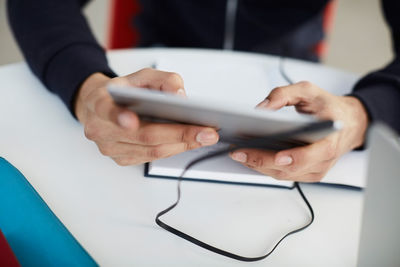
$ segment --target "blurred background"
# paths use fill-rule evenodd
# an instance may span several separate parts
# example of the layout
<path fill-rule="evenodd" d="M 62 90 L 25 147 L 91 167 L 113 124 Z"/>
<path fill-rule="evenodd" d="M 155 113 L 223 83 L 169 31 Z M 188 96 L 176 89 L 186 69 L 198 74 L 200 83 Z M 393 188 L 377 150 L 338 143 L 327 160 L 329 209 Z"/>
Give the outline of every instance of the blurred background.
<path fill-rule="evenodd" d="M 391 60 L 393 55 L 391 49 L 390 37 L 388 28 L 383 18 L 382 12 L 380 4 L 380 0 L 338 0 L 338 6 L 333 26 L 333 30 L 328 37 L 328 42 L 329 46 L 327 54 L 323 60 L 325 64 L 359 74 L 363 74 L 383 66 Z M 18 62 L 23 60 L 22 56 L 11 34 L 8 24 L 6 15 L 5 4 L 6 0 L 0 0 L 0 65 Z M 85 9 L 85 13 L 94 32 L 99 42 L 104 45 L 106 45 L 108 25 L 110 0 L 92 0 Z"/>

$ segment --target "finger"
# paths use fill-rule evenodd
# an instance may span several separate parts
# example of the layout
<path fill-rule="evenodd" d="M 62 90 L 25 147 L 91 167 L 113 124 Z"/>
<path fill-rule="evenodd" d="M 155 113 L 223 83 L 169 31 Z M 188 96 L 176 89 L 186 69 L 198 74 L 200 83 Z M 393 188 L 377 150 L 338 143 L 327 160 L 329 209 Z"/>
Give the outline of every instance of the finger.
<path fill-rule="evenodd" d="M 326 161 L 334 160 L 337 156 L 337 143 L 335 137 L 329 137 L 321 140 L 315 143 L 309 145 L 281 151 L 276 154 L 274 160 L 275 166 L 279 166 L 283 170 L 287 172 L 294 173 L 301 173 L 306 171 L 319 164 L 321 164 Z"/>
<path fill-rule="evenodd" d="M 141 126 L 132 136 L 132 141 L 138 144 L 147 145 L 155 145 L 171 143 L 185 143 L 191 147 L 197 146 L 207 146 L 212 145 L 218 142 L 219 137 L 217 133 L 214 128 L 196 126 L 179 124 L 157 123 L 150 123 L 141 121 Z"/>
<path fill-rule="evenodd" d="M 279 170 L 279 166 L 275 166 L 274 160 L 276 152 L 264 150 L 252 149 L 240 149 L 230 154 L 230 157 L 234 160 L 244 164 L 249 167 L 259 170 L 266 169 L 264 170 L 273 169 Z"/>
<path fill-rule="evenodd" d="M 190 150 L 200 147 L 198 145 L 190 147 L 187 143 L 166 144 L 151 146 L 139 145 L 130 143 L 118 142 L 98 142 L 97 144 L 100 152 L 104 155 L 115 158 L 124 157 L 134 157 L 149 160 L 154 160 L 160 158 L 164 158 Z"/>
<path fill-rule="evenodd" d="M 322 172 L 325 173 L 329 171 L 335 164 L 337 162 L 337 158 L 335 159 L 325 160 L 321 162 L 319 162 L 303 172 L 304 173 L 300 173 L 300 175 L 305 175 L 308 173 L 318 173 Z"/>
<path fill-rule="evenodd" d="M 144 145 L 153 145 L 168 144 L 185 143 L 187 147 L 193 148 L 212 145 L 218 142 L 219 137 L 215 129 L 206 127 L 195 126 L 179 124 L 155 123 L 144 121 L 140 121 L 140 127 L 129 129 L 117 127 L 109 121 L 102 120 L 95 113 L 89 113 L 88 116 L 84 131 L 87 138 L 100 143 L 121 142 Z"/>
<path fill-rule="evenodd" d="M 289 173 L 287 173 L 283 171 L 276 170 L 272 170 L 270 176 L 278 180 L 305 182 L 309 183 L 310 182 L 319 182 L 324 177 L 325 173 L 321 172 L 315 172 L 303 174 L 298 176 L 294 176 Z"/>
<path fill-rule="evenodd" d="M 270 100 L 267 98 L 266 98 L 258 104 L 257 103 L 256 108 L 261 108 L 268 109 L 269 107 L 268 108 Z"/>
<path fill-rule="evenodd" d="M 311 172 L 313 173 L 308 173 L 300 176 L 290 177 L 287 179 L 286 180 L 296 181 L 299 182 L 312 183 L 319 182 L 325 177 L 326 173 L 327 172 Z"/>
<path fill-rule="evenodd" d="M 115 162 L 120 166 L 132 166 L 141 164 L 145 163 L 150 162 L 150 160 L 138 158 L 139 157 L 111 157 L 114 161 Z"/>
<path fill-rule="evenodd" d="M 317 182 L 321 180 L 332 166 L 335 164 L 336 160 L 325 160 L 321 162 L 315 162 L 309 169 L 292 167 L 287 168 L 275 165 L 275 157 L 277 153 L 269 151 L 250 149 L 246 150 L 239 150 L 231 154 L 231 158 L 256 171 L 279 180 L 286 180 L 306 182 Z"/>
<path fill-rule="evenodd" d="M 304 173 L 300 174 L 287 172 L 282 170 L 255 167 L 247 164 L 243 164 L 246 166 L 258 172 L 270 177 L 274 178 L 278 180 L 298 181 L 301 182 L 317 182 L 321 181 L 326 174 L 327 172 L 326 170 L 316 171 L 308 171 Z"/>
<path fill-rule="evenodd" d="M 117 125 L 113 122 L 104 120 L 100 118 L 94 113 L 89 111 L 87 114 L 87 118 L 84 127 L 84 133 L 86 137 L 90 140 L 97 142 L 103 143 L 108 142 L 132 142 L 132 134 L 136 131 L 135 127 L 128 129 L 121 127 Z"/>
<path fill-rule="evenodd" d="M 178 73 L 168 72 L 147 68 L 139 71 L 135 73 L 125 76 L 128 80 L 130 84 L 135 86 L 154 89 L 167 92 L 174 93 L 185 96 L 184 83 L 182 78 Z"/>
<path fill-rule="evenodd" d="M 274 161 L 276 152 L 264 150 L 252 149 L 242 149 L 230 154 L 232 159 L 241 163 L 247 167 L 266 175 L 280 180 L 289 180 L 291 175 L 285 171 L 280 166 L 276 166 Z"/>
<path fill-rule="evenodd" d="M 124 154 L 120 155 L 115 155 L 111 156 L 116 163 L 122 166 L 135 165 L 153 161 L 158 159 L 165 158 L 184 152 L 193 148 L 188 147 L 186 143 L 179 143 L 177 144 L 167 144 L 155 146 L 143 146 L 139 145 L 125 144 L 125 147 L 117 153 L 121 153 L 123 149 Z M 105 151 L 100 150 L 103 155 L 110 156 L 103 152 Z"/>
<path fill-rule="evenodd" d="M 326 171 L 332 167 L 337 157 L 335 137 L 329 137 L 310 145 L 295 148 L 278 152 L 254 149 L 243 149 L 236 151 L 230 155 L 232 159 L 245 164 L 245 165 L 263 173 L 267 170 L 272 170 L 283 171 L 289 175 L 287 176 L 297 176 L 312 172 L 317 172 Z"/>
<path fill-rule="evenodd" d="M 313 171 L 311 170 L 301 174 L 288 172 L 282 170 L 270 168 L 260 167 L 253 165 L 243 163 L 245 166 L 265 175 L 274 178 L 278 180 L 287 180 L 291 181 L 308 182 L 319 182 L 326 174 L 327 170 L 322 169 L 322 170 L 316 169 L 318 170 Z M 331 163 L 330 166 L 332 166 Z"/>
<path fill-rule="evenodd" d="M 323 91 L 312 84 L 308 82 L 299 82 L 291 85 L 280 87 L 273 89 L 266 99 L 257 105 L 257 107 L 268 108 L 268 109 L 277 110 L 285 106 L 300 105 L 304 102 L 312 102 L 312 99 L 316 97 L 318 93 L 322 93 Z"/>
<path fill-rule="evenodd" d="M 93 92 L 89 97 L 90 101 L 89 100 L 88 106 L 89 110 L 95 114 L 99 118 L 105 121 L 108 121 L 120 127 L 130 129 L 135 129 L 139 127 L 139 119 L 137 115 L 131 111 L 125 108 L 118 106 L 113 100 L 105 88 Z"/>
<path fill-rule="evenodd" d="M 252 168 L 257 171 L 268 175 L 274 178 L 281 180 L 301 181 L 306 182 L 316 182 L 320 181 L 334 164 L 334 161 L 329 160 L 319 163 L 307 170 L 294 172 L 289 170 L 266 169 Z"/>

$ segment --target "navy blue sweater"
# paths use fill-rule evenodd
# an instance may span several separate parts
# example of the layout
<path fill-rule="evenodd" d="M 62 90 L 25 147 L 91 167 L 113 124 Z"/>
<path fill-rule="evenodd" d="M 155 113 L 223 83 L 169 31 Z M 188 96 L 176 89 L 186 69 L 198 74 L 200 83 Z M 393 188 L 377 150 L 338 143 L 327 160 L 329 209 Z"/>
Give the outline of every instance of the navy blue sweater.
<path fill-rule="evenodd" d="M 32 71 L 44 84 L 51 91 L 59 95 L 72 112 L 75 95 L 83 81 L 92 73 L 101 72 L 109 76 L 115 75 L 108 65 L 103 48 L 96 41 L 81 10 L 88 0 L 8 0 L 7 5 L 10 24 L 19 45 Z M 313 49 L 317 43 L 324 38 L 322 27 L 322 11 L 329 0 L 281 0 L 277 1 L 255 0 L 237 0 L 231 37 L 234 50 L 259 52 L 316 61 L 318 58 Z M 227 0 L 141 0 L 141 12 L 133 21 L 140 33 L 140 46 L 149 46 L 161 44 L 171 47 L 189 47 L 222 48 L 226 42 L 227 24 Z M 367 109 L 371 121 L 383 120 L 400 133 L 400 14 L 400 0 L 381 0 L 384 14 L 387 22 L 391 29 L 395 58 L 389 65 L 362 78 L 355 86 L 352 94 L 360 99 Z"/>

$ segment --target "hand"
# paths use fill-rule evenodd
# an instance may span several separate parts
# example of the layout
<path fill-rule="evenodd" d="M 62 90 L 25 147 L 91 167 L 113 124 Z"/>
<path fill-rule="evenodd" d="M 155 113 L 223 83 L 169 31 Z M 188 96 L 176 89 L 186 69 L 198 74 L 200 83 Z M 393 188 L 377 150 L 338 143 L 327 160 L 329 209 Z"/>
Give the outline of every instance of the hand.
<path fill-rule="evenodd" d="M 191 149 L 215 144 L 218 140 L 218 135 L 213 128 L 178 124 L 152 123 L 140 120 L 137 114 L 125 108 L 116 105 L 107 91 L 105 86 L 110 83 L 148 88 L 185 95 L 182 78 L 178 74 L 149 69 L 143 69 L 135 73 L 125 76 L 111 79 L 100 73 L 91 74 L 82 85 L 77 95 L 75 106 L 75 112 L 79 121 L 84 125 L 85 136 L 96 143 L 101 153 L 112 158 L 118 164 L 123 166 L 139 164 L 174 155 Z"/>
<path fill-rule="evenodd" d="M 231 158 L 242 163 L 246 166 L 266 175 L 271 176 L 277 179 L 307 182 L 316 182 L 321 180 L 327 172 L 336 162 L 341 155 L 357 147 L 361 146 L 364 142 L 364 138 L 368 123 L 368 117 L 365 108 L 357 98 L 349 96 L 335 96 L 308 82 L 300 82 L 295 84 L 274 89 L 264 101 L 257 105 L 258 108 L 265 108 L 273 110 L 277 110 L 286 106 L 295 106 L 296 110 L 301 113 L 311 114 L 322 119 L 328 119 L 341 121 L 344 124 L 342 129 L 315 143 L 302 147 L 298 147 L 277 152 L 253 149 L 241 149 L 231 154 Z"/>

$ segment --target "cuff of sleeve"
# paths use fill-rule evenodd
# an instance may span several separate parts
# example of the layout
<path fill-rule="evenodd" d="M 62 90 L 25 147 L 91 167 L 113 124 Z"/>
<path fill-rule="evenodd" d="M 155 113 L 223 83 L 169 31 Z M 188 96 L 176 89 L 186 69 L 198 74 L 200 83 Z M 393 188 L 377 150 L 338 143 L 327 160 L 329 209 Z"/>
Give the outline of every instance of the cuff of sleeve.
<path fill-rule="evenodd" d="M 45 85 L 53 92 L 59 96 L 68 108 L 73 116 L 75 117 L 74 108 L 75 96 L 80 86 L 85 80 L 89 76 L 94 73 L 100 72 L 110 77 L 115 77 L 117 76 L 108 65 L 105 53 L 100 47 L 84 44 L 76 44 L 65 48 L 54 56 L 47 66 L 44 76 Z"/>
<path fill-rule="evenodd" d="M 388 84 L 375 84 L 356 89 L 351 95 L 357 97 L 364 105 L 367 111 L 371 123 L 372 122 L 380 121 L 387 124 L 399 132 L 400 132 L 400 126 L 398 122 L 398 118 L 400 117 L 400 110 L 399 106 L 400 100 L 400 90 L 396 86 Z"/>

